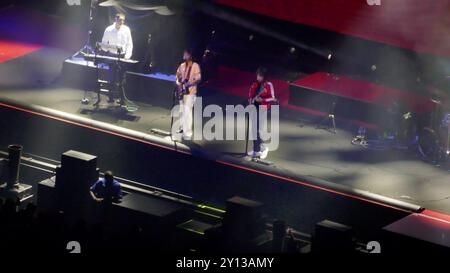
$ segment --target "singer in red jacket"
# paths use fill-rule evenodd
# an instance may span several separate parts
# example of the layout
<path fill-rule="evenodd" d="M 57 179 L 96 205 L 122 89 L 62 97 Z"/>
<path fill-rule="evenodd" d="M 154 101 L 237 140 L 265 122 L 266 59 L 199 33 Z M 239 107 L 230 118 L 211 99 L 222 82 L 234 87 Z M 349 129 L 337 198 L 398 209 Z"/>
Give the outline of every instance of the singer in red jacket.
<path fill-rule="evenodd" d="M 256 131 L 256 136 L 252 135 L 253 143 L 253 151 L 249 151 L 248 154 L 249 156 L 264 159 L 268 156 L 268 147 L 265 146 L 263 141 L 261 138 L 261 131 L 266 129 L 266 119 L 260 119 L 260 111 L 269 111 L 272 103 L 276 101 L 275 96 L 273 84 L 266 79 L 267 75 L 267 71 L 264 67 L 259 67 L 256 73 L 256 80 L 251 86 L 249 92 L 249 104 L 254 104 L 257 109 L 257 115 L 251 121 L 252 126 L 256 126 L 256 130 L 252 130 L 251 129 L 252 133 Z M 267 112 L 262 114 L 267 117 Z"/>

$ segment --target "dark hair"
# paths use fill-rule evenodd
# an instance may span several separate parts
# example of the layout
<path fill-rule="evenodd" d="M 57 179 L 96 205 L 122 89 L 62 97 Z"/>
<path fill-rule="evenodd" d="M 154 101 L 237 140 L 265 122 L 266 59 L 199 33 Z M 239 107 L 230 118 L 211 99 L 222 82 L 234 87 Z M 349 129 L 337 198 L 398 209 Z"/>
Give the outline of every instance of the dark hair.
<path fill-rule="evenodd" d="M 111 180 L 114 178 L 113 173 L 112 171 L 108 170 L 104 173 L 104 176 L 106 180 L 112 179 Z"/>
<path fill-rule="evenodd" d="M 259 75 L 263 76 L 265 79 L 267 75 L 267 69 L 264 67 L 258 67 L 257 71 L 256 69 L 256 74 Z"/>
<path fill-rule="evenodd" d="M 191 55 L 192 56 L 193 55 L 192 52 L 193 52 L 191 48 L 186 48 L 182 51 L 185 52 Z"/>

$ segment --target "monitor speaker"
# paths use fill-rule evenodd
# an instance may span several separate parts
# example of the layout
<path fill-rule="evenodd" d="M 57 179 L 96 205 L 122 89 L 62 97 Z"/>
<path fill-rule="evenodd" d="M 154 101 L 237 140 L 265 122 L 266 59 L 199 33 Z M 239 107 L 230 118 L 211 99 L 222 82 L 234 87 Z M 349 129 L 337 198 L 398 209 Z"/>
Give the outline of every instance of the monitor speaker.
<path fill-rule="evenodd" d="M 235 196 L 235 197 L 228 199 L 226 203 L 226 211 L 223 222 L 223 226 L 226 233 L 237 239 L 252 239 L 261 234 L 264 230 L 264 223 L 262 215 L 262 203 L 252 200 L 246 199 L 241 197 Z"/>
<path fill-rule="evenodd" d="M 327 220 L 324 220 L 316 224 L 315 231 L 312 242 L 312 252 L 318 253 L 327 252 L 340 253 L 344 252 L 348 253 L 354 251 L 353 238 L 353 229 L 350 227 L 342 224 Z"/>

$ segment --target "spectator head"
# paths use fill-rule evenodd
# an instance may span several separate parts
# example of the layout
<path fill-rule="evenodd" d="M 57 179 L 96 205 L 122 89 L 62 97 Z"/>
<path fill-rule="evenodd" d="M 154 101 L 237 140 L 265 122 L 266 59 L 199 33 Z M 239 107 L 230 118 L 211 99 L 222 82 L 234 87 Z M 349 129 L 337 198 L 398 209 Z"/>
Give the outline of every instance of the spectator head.
<path fill-rule="evenodd" d="M 108 185 L 112 185 L 114 179 L 113 172 L 109 170 L 104 173 L 105 181 L 106 181 Z"/>

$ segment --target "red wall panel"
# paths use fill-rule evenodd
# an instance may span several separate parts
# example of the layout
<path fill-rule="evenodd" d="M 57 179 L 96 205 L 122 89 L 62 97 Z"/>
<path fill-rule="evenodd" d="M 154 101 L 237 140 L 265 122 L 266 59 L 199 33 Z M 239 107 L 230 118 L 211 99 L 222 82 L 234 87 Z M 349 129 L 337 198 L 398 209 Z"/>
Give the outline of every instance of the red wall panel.
<path fill-rule="evenodd" d="M 295 23 L 308 25 L 362 38 L 392 45 L 416 51 L 439 55 L 450 56 L 450 0 L 378 0 L 381 5 L 369 5 L 368 2 L 377 2 L 377 0 L 215 0 L 217 3 L 233 7 Z"/>

